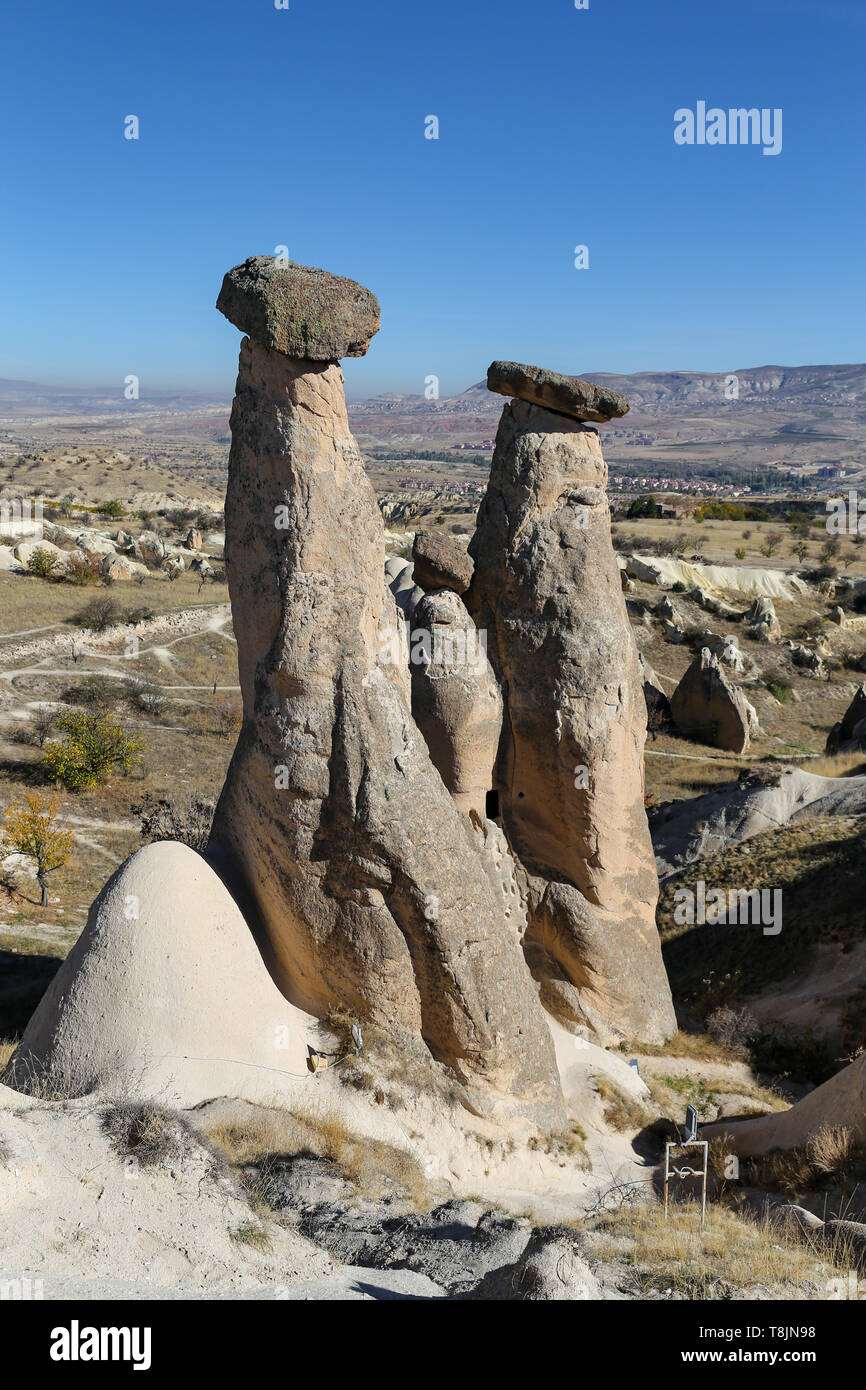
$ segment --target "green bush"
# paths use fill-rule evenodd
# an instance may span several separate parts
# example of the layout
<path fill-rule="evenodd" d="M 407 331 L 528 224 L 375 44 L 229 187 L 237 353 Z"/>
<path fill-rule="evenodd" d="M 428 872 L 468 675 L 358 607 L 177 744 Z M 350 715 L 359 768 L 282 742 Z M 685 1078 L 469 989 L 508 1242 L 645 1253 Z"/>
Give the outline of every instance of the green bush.
<path fill-rule="evenodd" d="M 56 724 L 63 737 L 46 745 L 42 762 L 48 776 L 59 781 L 69 790 L 79 790 L 98 785 L 106 780 L 115 771 L 127 772 L 141 761 L 139 754 L 145 746 L 138 740 L 127 737 L 121 726 L 105 709 L 92 712 L 67 711 L 57 716 Z"/>
<path fill-rule="evenodd" d="M 135 712 L 157 716 L 164 712 L 167 702 L 167 698 L 160 686 L 146 681 L 129 681 L 124 688 L 124 696 L 129 707 Z"/>
<path fill-rule="evenodd" d="M 65 702 L 71 704 L 105 708 L 114 704 L 118 694 L 117 680 L 100 674 L 90 674 L 64 690 L 62 697 Z"/>
<path fill-rule="evenodd" d="M 26 568 L 29 574 L 42 578 L 49 578 L 54 572 L 58 565 L 57 557 L 50 551 L 40 547 L 31 554 L 26 563 Z"/>
<path fill-rule="evenodd" d="M 772 680 L 767 682 L 767 689 L 780 703 L 785 704 L 791 701 L 792 694 L 792 689 L 791 685 L 784 681 L 778 680 Z"/>
<path fill-rule="evenodd" d="M 105 503 L 100 505 L 100 514 L 110 519 L 121 519 L 127 516 L 126 511 L 122 504 L 117 499 L 112 499 Z"/>

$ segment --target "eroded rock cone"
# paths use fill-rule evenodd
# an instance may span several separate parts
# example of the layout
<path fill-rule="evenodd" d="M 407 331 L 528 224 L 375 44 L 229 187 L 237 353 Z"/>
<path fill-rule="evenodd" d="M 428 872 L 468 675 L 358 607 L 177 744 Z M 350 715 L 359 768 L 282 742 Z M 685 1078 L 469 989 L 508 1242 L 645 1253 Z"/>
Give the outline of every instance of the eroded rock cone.
<path fill-rule="evenodd" d="M 448 589 L 426 594 L 413 613 L 411 683 L 413 717 L 427 744 L 431 757 L 455 803 L 465 815 L 474 810 L 482 820 L 486 815 L 486 797 L 492 786 L 502 724 L 502 696 L 477 628 L 459 596 Z"/>
<path fill-rule="evenodd" d="M 547 1007 L 566 1022 L 589 1025 L 601 1039 L 619 1036 L 661 1041 L 675 1029 L 674 1015 L 654 918 L 657 882 L 644 806 L 642 759 L 646 722 L 638 662 L 612 545 L 605 489 L 606 470 L 596 430 L 520 399 L 505 406 L 498 432 L 490 482 L 469 549 L 477 567 L 467 601 L 479 627 L 487 630 L 489 654 L 505 698 L 504 731 L 497 773 L 502 819 L 512 849 L 534 880 L 535 903 L 524 945 Z"/>
<path fill-rule="evenodd" d="M 835 755 L 841 752 L 859 752 L 866 749 L 866 684 L 859 686 L 842 719 L 832 726 L 826 742 L 826 751 L 828 755 Z"/>
<path fill-rule="evenodd" d="M 705 646 L 685 672 L 670 700 L 671 715 L 680 733 L 707 745 L 740 754 L 748 750 L 750 739 L 750 707 L 746 699 L 727 677 L 716 654 Z"/>
<path fill-rule="evenodd" d="M 226 548 L 245 720 L 216 814 L 211 850 L 235 867 L 255 906 L 273 958 L 274 975 L 289 1000 L 321 1017 L 336 1005 L 424 1042 L 434 1058 L 451 1066 L 488 1110 L 505 1098 L 542 1124 L 558 1122 L 564 1112 L 551 1038 L 514 929 L 505 920 L 471 834 L 435 768 L 401 694 L 401 682 L 378 661 L 383 612 L 384 523 L 347 423 L 340 366 L 293 359 L 254 341 L 244 339 L 231 422 L 232 436 L 226 509 Z"/>

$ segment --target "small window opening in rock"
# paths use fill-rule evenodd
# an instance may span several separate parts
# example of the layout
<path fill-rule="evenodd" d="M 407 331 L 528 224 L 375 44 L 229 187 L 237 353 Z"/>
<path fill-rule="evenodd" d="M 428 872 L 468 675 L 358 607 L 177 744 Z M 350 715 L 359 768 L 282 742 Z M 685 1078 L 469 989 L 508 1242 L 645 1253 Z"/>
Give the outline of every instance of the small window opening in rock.
<path fill-rule="evenodd" d="M 518 794 L 518 798 L 521 799 L 524 797 L 524 793 L 523 792 L 519 792 Z"/>
<path fill-rule="evenodd" d="M 491 790 L 486 793 L 486 805 L 485 812 L 487 819 L 494 820 L 498 819 L 500 813 L 499 802 L 499 794 L 497 790 Z"/>

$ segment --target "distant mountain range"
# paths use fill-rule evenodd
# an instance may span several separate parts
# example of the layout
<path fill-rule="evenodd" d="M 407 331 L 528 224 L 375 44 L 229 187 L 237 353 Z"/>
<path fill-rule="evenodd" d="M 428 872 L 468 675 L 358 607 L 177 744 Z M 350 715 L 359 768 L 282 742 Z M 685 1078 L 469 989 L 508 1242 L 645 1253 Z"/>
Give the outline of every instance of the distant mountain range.
<path fill-rule="evenodd" d="M 833 465 L 849 473 L 863 470 L 863 441 L 866 428 L 866 364 L 747 367 L 728 374 L 705 372 L 575 373 L 625 393 L 631 405 L 628 415 L 603 427 L 608 460 L 638 472 L 651 465 L 676 475 L 720 467 L 802 469 Z M 229 397 L 218 392 L 148 392 L 138 401 L 124 400 L 122 383 L 107 389 L 54 386 L 0 378 L 0 435 L 5 429 L 7 445 L 42 432 L 39 425 L 68 434 L 94 420 L 93 429 L 110 434 L 116 427 L 151 436 L 188 433 L 224 446 L 228 428 Z M 451 448 L 460 443 L 487 449 L 505 401 L 479 381 L 455 395 L 429 401 L 422 394 L 390 393 L 348 405 L 351 426 L 365 449 L 383 448 L 396 458 Z"/>
<path fill-rule="evenodd" d="M 0 378 L 0 417 L 67 415 L 83 417 L 110 414 L 159 413 L 169 411 L 194 411 L 211 408 L 227 408 L 231 398 L 222 393 L 149 391 L 139 400 L 125 400 L 123 383 L 108 387 L 90 387 L 51 385 L 18 380 Z"/>
<path fill-rule="evenodd" d="M 715 474 L 720 468 L 757 473 L 767 469 L 788 473 L 830 466 L 853 476 L 863 470 L 863 441 L 866 430 L 866 364 L 775 367 L 742 368 L 729 374 L 690 371 L 623 374 L 580 372 L 575 374 L 625 393 L 631 405 L 628 415 L 602 427 L 607 461 L 633 474 L 652 473 L 675 477 Z M 364 448 L 380 448 L 397 455 L 451 447 L 460 440 L 486 447 L 503 408 L 504 398 L 488 391 L 483 380 L 457 395 L 430 402 L 420 396 L 390 394 L 349 406 L 350 422 Z"/>
<path fill-rule="evenodd" d="M 731 403 L 725 392 L 732 390 L 734 377 L 739 401 L 770 404 L 777 408 L 852 409 L 861 411 L 866 419 L 866 364 L 789 367 L 771 366 L 741 369 L 728 374 L 690 371 L 623 374 L 579 372 L 573 374 L 624 393 L 629 398 L 631 413 L 661 416 L 682 411 L 724 409 Z M 430 401 L 419 395 L 388 393 L 350 406 L 356 415 L 399 413 L 437 414 L 442 412 L 499 414 L 503 398 L 487 391 L 486 381 L 480 381 L 458 395 Z"/>
<path fill-rule="evenodd" d="M 729 374 L 693 371 L 616 373 L 578 372 L 573 374 L 625 393 L 630 401 L 631 413 L 659 416 L 695 409 L 702 412 L 729 406 L 725 388 L 733 375 L 737 379 L 740 401 L 769 404 L 776 408 L 854 410 L 866 415 L 866 364 L 746 367 Z M 0 413 L 87 413 L 217 409 L 229 405 L 230 397 L 220 392 L 148 391 L 138 402 L 124 399 L 122 385 L 100 388 L 50 385 L 0 378 Z M 456 395 L 428 401 L 422 394 L 388 393 L 349 405 L 355 415 L 471 413 L 499 414 L 503 398 L 488 391 L 483 379 Z"/>

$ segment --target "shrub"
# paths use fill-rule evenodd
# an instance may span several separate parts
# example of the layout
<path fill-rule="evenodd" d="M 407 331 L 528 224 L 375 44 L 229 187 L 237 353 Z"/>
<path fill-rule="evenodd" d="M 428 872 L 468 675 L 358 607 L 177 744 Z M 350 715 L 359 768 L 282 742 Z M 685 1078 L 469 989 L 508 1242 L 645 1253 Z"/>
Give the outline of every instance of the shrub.
<path fill-rule="evenodd" d="M 136 712 L 156 716 L 164 711 L 166 704 L 166 697 L 161 687 L 146 681 L 134 681 L 128 683 L 124 689 L 125 698 L 130 708 Z"/>
<path fill-rule="evenodd" d="M 772 695 L 776 698 L 779 703 L 784 704 L 790 702 L 792 696 L 793 690 L 792 686 L 787 682 L 780 679 L 772 679 L 767 681 L 767 688 Z"/>
<path fill-rule="evenodd" d="M 92 600 L 77 616 L 78 623 L 93 632 L 100 633 L 119 622 L 121 614 L 117 604 L 111 597 L 105 596 Z"/>
<path fill-rule="evenodd" d="M 118 1154 L 124 1158 L 134 1158 L 141 1167 L 176 1165 L 204 1148 L 193 1128 L 186 1119 L 177 1113 L 153 1102 L 125 1102 L 116 1104 L 105 1110 L 101 1118 L 102 1128 Z M 219 1166 L 215 1155 L 208 1150 L 211 1170 L 217 1170 Z"/>
<path fill-rule="evenodd" d="M 105 708 L 114 704 L 117 697 L 117 684 L 112 678 L 96 673 L 84 677 L 81 681 L 65 689 L 62 698 L 69 704 Z"/>
<path fill-rule="evenodd" d="M 29 735 L 31 741 L 41 748 L 54 728 L 55 720 L 55 711 L 50 705 L 39 705 L 31 713 Z"/>
<path fill-rule="evenodd" d="M 72 552 L 67 559 L 65 573 L 66 580 L 76 586 L 83 587 L 100 583 L 103 579 L 100 560 L 96 555 L 88 555 L 83 552 Z"/>
<path fill-rule="evenodd" d="M 746 553 L 745 548 L 741 546 L 737 546 L 734 551 L 734 555 L 736 559 L 741 560 L 745 559 Z"/>
<path fill-rule="evenodd" d="M 49 550 L 39 547 L 31 554 L 26 563 L 26 568 L 28 573 L 40 578 L 50 578 L 55 571 L 58 563 L 57 557 Z"/>
<path fill-rule="evenodd" d="M 746 1008 L 733 1008 L 729 1006 L 722 1006 L 709 1014 L 706 1020 L 707 1033 L 722 1046 L 734 1052 L 743 1052 L 749 1041 L 758 1032 L 758 1024 L 753 1014 Z"/>
<path fill-rule="evenodd" d="M 100 505 L 100 514 L 110 519 L 121 519 L 127 516 L 126 511 L 120 501 L 113 499 Z"/>
<path fill-rule="evenodd" d="M 125 615 L 123 621 L 127 624 L 135 626 L 149 620 L 155 616 L 155 609 L 145 605 L 128 610 Z M 138 575 L 137 578 L 143 582 L 143 576 Z"/>
<path fill-rule="evenodd" d="M 763 555 L 768 558 L 772 557 L 777 551 L 783 538 L 780 532 L 774 531 L 767 534 L 760 548 Z"/>
<path fill-rule="evenodd" d="M 63 735 L 63 739 L 47 744 L 43 752 L 43 766 L 47 774 L 59 781 L 69 790 L 79 790 L 103 783 L 116 769 L 127 772 L 141 761 L 139 754 L 145 746 L 138 740 L 127 737 L 122 727 L 104 709 L 93 712 L 65 712 L 57 716 L 57 727 Z"/>

